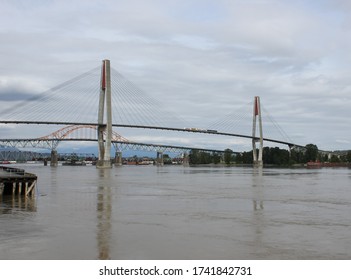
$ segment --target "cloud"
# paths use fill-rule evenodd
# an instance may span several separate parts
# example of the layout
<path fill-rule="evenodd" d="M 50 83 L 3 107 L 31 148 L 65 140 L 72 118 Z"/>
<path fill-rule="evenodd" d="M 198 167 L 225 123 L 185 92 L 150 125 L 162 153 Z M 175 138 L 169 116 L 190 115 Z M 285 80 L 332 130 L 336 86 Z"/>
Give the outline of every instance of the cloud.
<path fill-rule="evenodd" d="M 4 92 L 0 92 L 0 101 L 19 101 L 28 98 L 28 94 L 26 94 L 15 89 L 6 89 L 1 91 L 3 91 Z"/>
<path fill-rule="evenodd" d="M 271 0 L 259 1 L 231 1 L 227 0 L 211 1 L 160 0 L 138 1 L 84 1 L 80 0 L 64 1 L 34 0 L 30 4 L 24 1 L 3 1 L 0 13 L 0 34 L 2 41 L 0 48 L 0 99 L 6 106 L 15 101 L 50 88 L 99 65 L 104 58 L 110 58 L 113 67 L 151 96 L 161 102 L 166 110 L 172 111 L 196 127 L 204 127 L 236 111 L 259 95 L 266 109 L 283 127 L 286 133 L 302 145 L 315 141 L 322 149 L 350 149 L 349 143 L 340 143 L 334 139 L 348 139 L 351 135 L 348 131 L 351 85 L 349 77 L 351 61 L 350 49 L 351 9 L 349 1 L 284 1 Z M 251 114 L 247 119 L 250 132 Z"/>
<path fill-rule="evenodd" d="M 36 95 L 40 89 L 40 86 L 34 82 L 30 81 L 25 78 L 19 78 L 4 76 L 0 77 L 0 101 L 10 102 L 15 101 L 21 101 L 29 99 Z"/>

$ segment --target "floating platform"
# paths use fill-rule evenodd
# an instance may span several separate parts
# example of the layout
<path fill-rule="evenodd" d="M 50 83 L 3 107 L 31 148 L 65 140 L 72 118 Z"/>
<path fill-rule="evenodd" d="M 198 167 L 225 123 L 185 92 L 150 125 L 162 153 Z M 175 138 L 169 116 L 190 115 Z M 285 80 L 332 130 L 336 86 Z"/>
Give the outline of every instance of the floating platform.
<path fill-rule="evenodd" d="M 17 168 L 13 168 L 5 166 L 0 166 L 0 196 L 11 195 L 15 195 L 34 196 L 37 180 L 37 176 L 34 174 L 25 172 L 25 170 Z"/>
<path fill-rule="evenodd" d="M 63 161 L 62 166 L 86 166 L 86 163 L 82 161 L 66 161 L 68 162 L 64 162 Z"/>

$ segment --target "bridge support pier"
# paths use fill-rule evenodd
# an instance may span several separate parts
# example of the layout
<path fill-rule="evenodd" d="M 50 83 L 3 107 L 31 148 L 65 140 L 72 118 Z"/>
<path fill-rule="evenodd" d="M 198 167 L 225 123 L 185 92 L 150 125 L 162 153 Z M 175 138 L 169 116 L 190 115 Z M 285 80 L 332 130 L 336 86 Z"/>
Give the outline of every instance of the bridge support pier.
<path fill-rule="evenodd" d="M 112 168 L 111 160 L 98 160 L 96 166 L 96 168 L 101 168 L 99 169 L 108 168 Z"/>
<path fill-rule="evenodd" d="M 290 160 L 292 156 L 292 151 L 294 147 L 290 145 L 288 145 L 289 159 Z"/>
<path fill-rule="evenodd" d="M 183 166 L 189 166 L 189 154 L 185 152 L 184 151 L 183 158 Z"/>
<path fill-rule="evenodd" d="M 122 166 L 122 152 L 118 151 L 116 151 L 115 156 L 115 166 Z"/>
<path fill-rule="evenodd" d="M 56 150 L 52 150 L 51 153 L 51 155 L 50 166 L 54 167 L 58 166 L 58 157 L 57 152 Z"/>
<path fill-rule="evenodd" d="M 162 166 L 164 165 L 163 158 L 163 152 L 159 151 L 157 152 L 156 165 L 158 166 Z"/>
<path fill-rule="evenodd" d="M 111 151 L 112 129 L 112 120 L 111 97 L 111 85 L 110 64 L 110 60 L 103 60 L 102 66 L 101 79 L 101 83 L 99 99 L 98 125 L 98 131 L 97 129 L 98 137 L 98 147 L 99 151 L 98 160 L 96 166 L 98 168 L 112 168 L 111 159 Z M 104 123 L 105 107 L 106 102 L 106 123 Z M 106 132 L 106 139 L 104 139 L 104 132 Z"/>
<path fill-rule="evenodd" d="M 252 140 L 253 160 L 254 167 L 255 166 L 263 166 L 263 139 L 262 126 L 262 122 L 260 104 L 260 99 L 257 95 L 254 99 L 253 119 Z M 258 120 L 259 138 L 256 137 L 257 123 L 257 118 Z M 257 141 L 259 143 L 259 147 L 257 151 L 256 145 Z"/>

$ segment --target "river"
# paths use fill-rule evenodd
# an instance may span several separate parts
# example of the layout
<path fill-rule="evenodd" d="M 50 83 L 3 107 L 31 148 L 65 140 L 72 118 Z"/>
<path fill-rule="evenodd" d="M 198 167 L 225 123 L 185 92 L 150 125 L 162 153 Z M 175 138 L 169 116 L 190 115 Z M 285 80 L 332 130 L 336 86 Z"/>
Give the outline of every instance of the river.
<path fill-rule="evenodd" d="M 6 197 L 0 198 L 0 259 L 84 259 L 138 259 L 142 260 L 155 259 L 295 259 L 351 259 L 351 168 L 291 169 L 238 167 L 126 166 L 99 171 L 93 166 L 80 167 L 60 166 L 55 168 L 33 164 L 15 165 L 39 176 L 35 199 Z"/>

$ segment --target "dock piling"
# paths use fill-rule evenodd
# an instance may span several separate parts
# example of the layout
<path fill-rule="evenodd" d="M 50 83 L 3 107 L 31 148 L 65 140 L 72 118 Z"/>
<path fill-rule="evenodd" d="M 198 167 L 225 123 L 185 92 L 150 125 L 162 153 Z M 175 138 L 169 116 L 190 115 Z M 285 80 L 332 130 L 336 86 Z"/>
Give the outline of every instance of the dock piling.
<path fill-rule="evenodd" d="M 13 168 L 2 166 L 0 166 L 0 196 L 11 195 L 14 197 L 16 195 L 21 196 L 21 195 L 34 197 L 36 183 L 37 181 L 37 175 L 25 172 L 23 169 Z"/>

